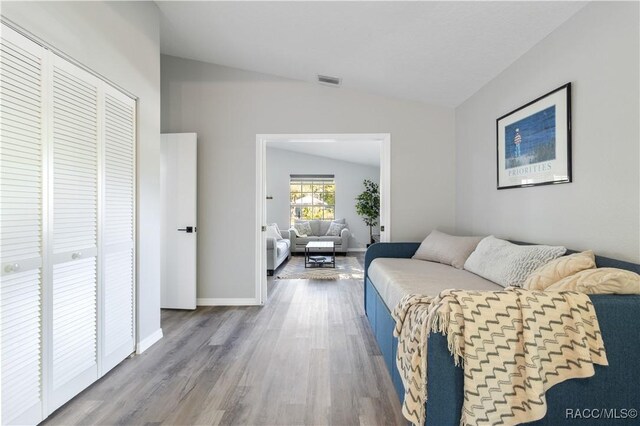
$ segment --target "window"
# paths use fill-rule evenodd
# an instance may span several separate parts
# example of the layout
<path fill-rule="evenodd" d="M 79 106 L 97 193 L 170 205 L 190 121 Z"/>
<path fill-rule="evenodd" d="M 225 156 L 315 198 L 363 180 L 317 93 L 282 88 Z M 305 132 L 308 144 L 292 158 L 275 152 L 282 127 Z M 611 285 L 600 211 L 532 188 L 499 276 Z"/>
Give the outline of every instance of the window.
<path fill-rule="evenodd" d="M 313 219 L 330 220 L 335 219 L 335 184 L 334 175 L 290 175 L 290 222 L 292 226 L 296 219 L 309 220 Z"/>

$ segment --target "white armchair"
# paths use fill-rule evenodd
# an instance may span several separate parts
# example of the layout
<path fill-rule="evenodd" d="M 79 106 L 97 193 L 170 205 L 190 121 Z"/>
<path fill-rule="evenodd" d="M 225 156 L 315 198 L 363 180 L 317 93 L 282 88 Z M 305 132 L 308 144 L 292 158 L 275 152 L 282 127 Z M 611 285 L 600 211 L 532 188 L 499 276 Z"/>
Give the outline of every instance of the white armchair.
<path fill-rule="evenodd" d="M 282 239 L 278 239 L 274 237 L 266 237 L 267 255 L 267 274 L 271 276 L 274 274 L 274 270 L 278 268 L 283 262 L 291 256 L 291 242 L 288 233 L 283 231 Z"/>

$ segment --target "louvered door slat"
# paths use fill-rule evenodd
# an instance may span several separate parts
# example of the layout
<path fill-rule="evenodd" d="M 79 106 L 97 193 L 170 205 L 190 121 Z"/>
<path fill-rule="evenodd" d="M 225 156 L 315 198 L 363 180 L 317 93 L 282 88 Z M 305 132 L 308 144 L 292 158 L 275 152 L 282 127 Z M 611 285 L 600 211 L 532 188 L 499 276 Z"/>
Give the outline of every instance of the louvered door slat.
<path fill-rule="evenodd" d="M 12 81 L 14 85 L 19 84 L 20 81 L 29 82 L 36 85 L 40 84 L 41 79 L 40 75 L 36 69 L 30 69 L 24 66 L 24 62 L 17 60 L 12 55 L 8 55 L 3 52 L 1 57 L 2 61 L 0 65 L 0 70 L 2 70 L 3 77 L 8 81 Z"/>
<path fill-rule="evenodd" d="M 42 309 L 42 263 L 43 155 L 44 125 L 43 104 L 44 82 L 43 49 L 3 25 L 0 46 L 0 241 L 1 276 L 0 281 L 1 367 L 1 404 L 2 418 L 4 424 L 38 422 L 42 419 Z"/>
<path fill-rule="evenodd" d="M 34 95 L 29 96 L 26 92 L 17 88 L 10 82 L 4 81 L 0 89 L 0 94 L 2 98 L 17 104 L 27 106 L 37 110 L 40 106 L 39 99 L 32 96 Z"/>
<path fill-rule="evenodd" d="M 21 141 L 15 140 L 11 138 L 10 132 L 3 132 L 4 137 L 2 143 L 2 148 L 11 151 L 15 153 L 19 153 L 31 155 L 41 155 L 41 151 L 36 147 L 25 145 Z"/>
<path fill-rule="evenodd" d="M 7 372 L 3 372 L 3 378 L 5 377 L 9 380 L 20 378 L 23 379 L 20 381 L 25 382 L 26 380 L 37 382 L 33 385 L 37 385 L 40 378 L 39 372 L 33 369 L 29 368 L 29 362 L 22 364 L 8 365 L 9 370 Z M 17 392 L 14 398 L 18 397 Z"/>
<path fill-rule="evenodd" d="M 14 131 L 11 127 L 3 127 L 3 149 L 11 151 L 15 153 L 19 152 L 31 155 L 35 154 L 39 155 L 39 150 L 36 151 L 29 143 L 32 139 L 32 138 L 23 134 L 23 133 Z M 5 98 L 4 102 L 8 103 L 12 100 Z M 0 97 L 2 97 L 1 93 Z"/>
<path fill-rule="evenodd" d="M 29 42 L 18 34 L 13 30 L 3 25 L 2 29 L 7 36 L 3 36 L 3 44 L 1 47 L 3 53 L 7 53 L 13 56 L 18 60 L 35 69 L 40 69 L 40 65 L 42 56 L 42 49 L 34 44 Z M 32 46 L 25 46 L 28 44 Z"/>
<path fill-rule="evenodd" d="M 17 116 L 26 118 L 28 120 L 36 119 L 36 120 L 40 118 L 40 113 L 41 112 L 29 105 L 14 101 L 12 104 L 13 111 L 7 112 L 8 116 L 16 117 Z M 1 71 L 3 74 L 3 78 L 7 77 L 6 76 L 3 71 Z"/>
<path fill-rule="evenodd" d="M 134 295 L 134 229 L 135 143 L 135 102 L 115 90 L 106 88 L 104 100 L 104 146 L 103 150 L 104 180 L 104 219 L 102 233 L 104 240 L 103 286 L 104 303 L 103 332 L 103 374 L 117 364 L 134 350 L 134 313 L 133 309 Z"/>
<path fill-rule="evenodd" d="M 37 306 L 39 303 L 39 290 L 28 285 L 24 285 L 18 290 L 3 292 L 3 302 L 1 303 L 3 310 L 10 311 L 13 309 L 17 310 L 19 305 L 32 305 Z M 20 320 L 23 320 L 22 314 Z M 19 322 L 14 323 L 19 325 Z M 22 306 L 19 307 L 22 309 Z"/>
<path fill-rule="evenodd" d="M 3 329 L 1 333 L 6 334 L 7 338 L 12 338 L 22 334 L 29 333 L 39 333 L 39 326 L 33 323 L 32 319 L 39 317 L 36 315 L 27 315 L 22 318 L 23 322 L 15 325 L 12 329 Z M 18 359 L 20 361 L 16 361 L 16 364 L 22 364 L 22 360 Z M 12 364 L 8 360 L 7 365 Z M 33 292 L 32 294 L 36 294 L 37 296 L 37 292 Z M 40 304 L 35 304 L 36 307 Z M 9 373 L 10 369 L 6 372 Z"/>
<path fill-rule="evenodd" d="M 41 98 L 40 96 L 41 92 L 30 84 L 31 82 L 26 79 L 21 79 L 19 75 L 13 75 L 3 72 L 3 91 L 13 92 L 17 97 L 29 100 L 36 106 Z"/>
<path fill-rule="evenodd" d="M 84 112 L 87 108 L 91 108 L 95 101 L 94 88 L 90 86 L 84 86 L 72 84 L 78 79 L 76 78 L 66 78 L 64 72 L 58 72 L 54 81 L 53 86 L 57 93 L 56 101 L 64 102 L 78 106 L 83 116 L 87 116 L 91 115 L 91 112 Z"/>
<path fill-rule="evenodd" d="M 3 65 L 11 64 L 16 69 L 26 74 L 29 74 L 37 78 L 40 74 L 41 64 L 41 59 L 38 57 L 34 57 L 30 59 L 24 55 L 24 52 L 20 52 L 18 48 L 13 48 L 8 44 L 4 44 L 0 49 Z"/>

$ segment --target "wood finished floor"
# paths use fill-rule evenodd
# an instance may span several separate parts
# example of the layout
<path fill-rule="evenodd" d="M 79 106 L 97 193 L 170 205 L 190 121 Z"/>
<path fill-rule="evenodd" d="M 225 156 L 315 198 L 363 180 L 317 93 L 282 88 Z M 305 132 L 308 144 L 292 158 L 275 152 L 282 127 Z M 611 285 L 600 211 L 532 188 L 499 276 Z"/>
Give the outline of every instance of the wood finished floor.
<path fill-rule="evenodd" d="M 372 425 L 406 424 L 401 415 L 400 404 L 363 311 L 363 283 L 355 280 L 334 281 L 278 280 L 269 279 L 269 302 L 263 307 L 201 307 L 194 311 L 162 311 L 163 339 L 143 354 L 124 361 L 107 375 L 49 417 L 45 423 L 54 425 L 91 424 L 156 424 L 291 425 L 297 424 Z"/>

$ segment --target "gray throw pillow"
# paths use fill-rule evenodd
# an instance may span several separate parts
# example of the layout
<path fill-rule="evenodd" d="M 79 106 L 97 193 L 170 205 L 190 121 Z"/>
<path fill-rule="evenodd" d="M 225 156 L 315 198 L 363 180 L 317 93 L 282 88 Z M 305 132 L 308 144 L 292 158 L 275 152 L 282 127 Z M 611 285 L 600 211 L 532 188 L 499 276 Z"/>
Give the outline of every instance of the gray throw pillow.
<path fill-rule="evenodd" d="M 312 231 L 307 234 L 307 236 L 318 236 L 323 235 L 319 233 L 320 227 L 320 220 L 313 219 L 311 220 L 305 220 L 297 219 L 296 218 L 295 223 L 305 223 L 305 222 L 309 223 L 309 225 L 311 230 Z"/>
<path fill-rule="evenodd" d="M 297 230 L 300 235 L 298 236 L 307 236 L 312 235 L 312 230 L 309 222 L 305 222 L 296 222 L 293 227 Z"/>
<path fill-rule="evenodd" d="M 491 235 L 482 240 L 464 264 L 464 269 L 505 287 L 511 286 L 520 287 L 532 272 L 550 261 L 564 255 L 567 248 L 559 246 L 534 245 L 524 246 L 516 245 L 507 241 L 496 238 Z"/>
<path fill-rule="evenodd" d="M 328 236 L 340 236 L 343 229 L 347 227 L 345 226 L 347 225 L 333 221 L 332 221 L 325 235 Z"/>
<path fill-rule="evenodd" d="M 467 259 L 476 248 L 476 247 L 483 237 L 465 236 L 454 236 L 434 230 L 425 238 L 412 258 L 415 259 L 437 262 L 453 266 L 458 269 L 462 269 Z"/>

